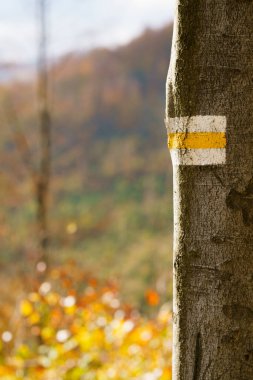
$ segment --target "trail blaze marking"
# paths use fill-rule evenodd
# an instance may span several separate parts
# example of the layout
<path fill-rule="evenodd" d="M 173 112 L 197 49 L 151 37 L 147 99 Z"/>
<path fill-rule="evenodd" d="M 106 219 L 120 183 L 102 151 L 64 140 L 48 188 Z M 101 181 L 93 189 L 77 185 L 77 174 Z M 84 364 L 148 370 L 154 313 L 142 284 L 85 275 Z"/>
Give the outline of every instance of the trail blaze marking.
<path fill-rule="evenodd" d="M 225 133 L 220 132 L 214 133 L 216 132 L 199 132 L 191 133 L 173 133 L 169 134 L 169 139 L 168 144 L 170 149 L 208 149 L 215 148 L 213 149 L 222 148 L 226 148 L 226 137 Z"/>
<path fill-rule="evenodd" d="M 167 123 L 168 135 L 168 146 L 171 152 L 171 154 L 173 165 L 216 165 L 225 164 L 226 160 L 226 116 L 195 116 L 193 117 L 184 117 L 170 118 Z"/>

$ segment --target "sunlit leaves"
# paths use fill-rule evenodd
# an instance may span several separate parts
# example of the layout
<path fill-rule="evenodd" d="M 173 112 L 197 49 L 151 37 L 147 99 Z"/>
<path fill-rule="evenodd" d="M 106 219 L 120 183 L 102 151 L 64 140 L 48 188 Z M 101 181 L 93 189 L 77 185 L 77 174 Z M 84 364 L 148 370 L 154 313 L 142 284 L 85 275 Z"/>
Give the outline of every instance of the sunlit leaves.
<path fill-rule="evenodd" d="M 1 356 L 0 377 L 6 380 L 28 380 L 32 379 L 41 380 L 121 380 L 125 379 L 148 380 L 171 380 L 171 313 L 169 305 L 163 305 L 155 319 L 146 319 L 130 306 L 123 305 L 120 301 L 117 287 L 113 284 L 100 285 L 97 281 L 81 271 L 74 263 L 70 263 L 68 268 L 64 267 L 55 268 L 48 274 L 48 278 L 38 285 L 36 289 L 25 297 L 19 302 L 18 330 L 14 332 L 8 330 L 2 332 L 0 350 Z M 152 306 L 157 306 L 159 302 L 159 295 L 151 289 L 146 295 L 148 303 Z"/>
<path fill-rule="evenodd" d="M 32 303 L 25 299 L 21 302 L 20 309 L 20 311 L 22 316 L 27 317 L 32 314 L 33 310 Z"/>

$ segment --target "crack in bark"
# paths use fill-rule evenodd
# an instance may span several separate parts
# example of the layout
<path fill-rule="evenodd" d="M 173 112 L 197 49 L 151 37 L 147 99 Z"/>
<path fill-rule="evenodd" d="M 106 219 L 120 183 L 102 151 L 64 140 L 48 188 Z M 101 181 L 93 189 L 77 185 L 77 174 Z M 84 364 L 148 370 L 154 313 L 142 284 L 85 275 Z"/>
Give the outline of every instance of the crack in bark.
<path fill-rule="evenodd" d="M 215 170 L 213 170 L 213 174 L 214 176 L 222 186 L 222 187 L 226 188 L 227 187 L 222 180 L 220 176 L 219 176 Z"/>
<path fill-rule="evenodd" d="M 234 320 L 241 321 L 243 320 L 248 322 L 252 322 L 253 318 L 253 311 L 251 308 L 241 305 L 237 304 L 234 304 L 230 305 L 224 305 L 222 309 L 223 309 L 223 312 L 227 318 Z"/>
<path fill-rule="evenodd" d="M 199 332 L 198 332 L 196 337 L 195 354 L 195 358 L 193 376 L 193 380 L 199 380 L 200 376 L 201 369 L 202 351 L 201 333 Z"/>
<path fill-rule="evenodd" d="M 243 212 L 242 213 L 244 225 L 248 226 L 253 224 L 253 178 L 251 178 L 244 192 L 240 192 L 234 189 L 231 189 L 226 199 L 226 203 L 229 209 L 236 210 Z"/>

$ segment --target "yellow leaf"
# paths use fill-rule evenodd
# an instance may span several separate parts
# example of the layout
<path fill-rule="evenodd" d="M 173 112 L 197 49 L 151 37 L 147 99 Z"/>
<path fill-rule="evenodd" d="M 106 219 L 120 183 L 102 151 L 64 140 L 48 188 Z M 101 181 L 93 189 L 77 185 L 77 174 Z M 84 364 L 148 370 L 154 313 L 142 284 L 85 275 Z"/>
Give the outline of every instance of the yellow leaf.
<path fill-rule="evenodd" d="M 53 329 L 49 327 L 46 327 L 42 329 L 41 334 L 41 335 L 44 340 L 48 340 L 54 336 L 55 334 L 55 333 L 54 329 Z"/>
<path fill-rule="evenodd" d="M 83 351 L 86 351 L 90 349 L 95 343 L 92 336 L 85 328 L 81 328 L 78 335 L 77 334 L 76 338 L 80 345 Z"/>
<path fill-rule="evenodd" d="M 31 303 L 27 300 L 23 300 L 20 305 L 20 311 L 22 316 L 27 317 L 31 315 L 33 311 L 33 307 Z"/>
<path fill-rule="evenodd" d="M 24 345 L 21 345 L 18 349 L 18 354 L 22 359 L 26 359 L 30 358 L 31 354 L 31 352 L 28 346 Z"/>
<path fill-rule="evenodd" d="M 37 312 L 33 312 L 29 317 L 29 320 L 30 324 L 35 325 L 33 324 L 37 324 L 40 320 L 40 316 Z"/>
<path fill-rule="evenodd" d="M 50 306 L 54 306 L 58 303 L 60 298 L 58 294 L 52 292 L 50 293 L 45 297 L 47 302 Z"/>

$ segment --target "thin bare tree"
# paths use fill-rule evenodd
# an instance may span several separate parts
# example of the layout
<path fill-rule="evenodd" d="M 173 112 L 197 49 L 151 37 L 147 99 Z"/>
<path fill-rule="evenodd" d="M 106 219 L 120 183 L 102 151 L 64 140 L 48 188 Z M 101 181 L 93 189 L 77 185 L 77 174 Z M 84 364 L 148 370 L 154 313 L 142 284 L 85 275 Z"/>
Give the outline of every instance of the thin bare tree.
<path fill-rule="evenodd" d="M 14 140 L 21 156 L 22 162 L 30 175 L 33 183 L 35 203 L 36 203 L 36 214 L 38 238 L 38 243 L 39 253 L 36 261 L 48 262 L 49 236 L 49 199 L 51 171 L 51 120 L 49 96 L 49 77 L 48 72 L 47 43 L 47 16 L 48 0 L 37 0 L 38 12 L 38 50 L 37 73 L 37 100 L 38 112 L 39 134 L 39 142 L 38 163 L 35 158 L 30 147 L 28 136 L 22 129 L 20 125 L 18 114 L 9 96 L 3 99 L 3 113 L 7 124 L 11 126 L 14 134 Z"/>
<path fill-rule="evenodd" d="M 39 10 L 39 48 L 38 71 L 38 100 L 39 120 L 40 142 L 40 159 L 36 183 L 37 216 L 40 249 L 41 251 L 41 259 L 47 260 L 47 253 L 49 245 L 49 231 L 48 208 L 51 167 L 51 119 L 49 107 L 48 92 L 48 71 L 47 48 L 47 0 L 38 0 Z"/>

